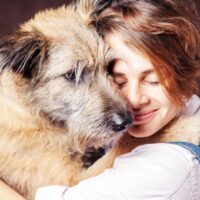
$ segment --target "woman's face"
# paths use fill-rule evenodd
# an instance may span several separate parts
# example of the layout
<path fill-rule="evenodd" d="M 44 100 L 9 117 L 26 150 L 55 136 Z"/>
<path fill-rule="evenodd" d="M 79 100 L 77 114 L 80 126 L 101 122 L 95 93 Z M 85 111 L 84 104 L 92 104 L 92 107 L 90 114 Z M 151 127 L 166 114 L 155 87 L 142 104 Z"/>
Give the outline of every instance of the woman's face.
<path fill-rule="evenodd" d="M 131 128 L 128 130 L 129 134 L 135 137 L 146 137 L 150 136 L 154 134 L 170 122 L 174 118 L 180 113 L 180 109 L 170 101 L 159 82 L 158 78 L 154 70 L 154 68 L 150 60 L 137 50 L 131 49 L 127 47 L 119 35 L 115 34 L 111 34 L 106 37 L 106 39 L 111 48 L 115 51 L 117 55 L 117 59 L 113 69 L 113 77 L 114 81 L 118 86 L 123 95 L 127 98 L 130 104 L 133 111 L 134 118 L 134 122 Z"/>

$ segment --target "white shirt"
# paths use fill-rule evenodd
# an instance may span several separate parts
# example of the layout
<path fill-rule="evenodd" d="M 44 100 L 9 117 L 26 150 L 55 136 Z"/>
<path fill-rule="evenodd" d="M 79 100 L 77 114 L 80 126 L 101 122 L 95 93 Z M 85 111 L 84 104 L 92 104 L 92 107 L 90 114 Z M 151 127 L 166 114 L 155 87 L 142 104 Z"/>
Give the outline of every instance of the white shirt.
<path fill-rule="evenodd" d="M 187 102 L 186 103 L 186 110 L 185 108 L 184 114 L 189 115 L 200 114 L 200 97 L 196 95 L 193 95 L 189 101 Z"/>
<path fill-rule="evenodd" d="M 172 200 L 200 200 L 200 165 L 196 157 L 189 151 L 177 145 L 164 143 L 159 143 L 157 144 L 148 144 L 139 146 L 132 151 L 119 157 L 115 160 L 113 168 L 109 169 L 97 176 L 83 181 L 76 186 L 70 188 L 64 193 L 65 187 L 55 186 L 42 188 L 37 191 L 36 200 L 105 200 Z"/>

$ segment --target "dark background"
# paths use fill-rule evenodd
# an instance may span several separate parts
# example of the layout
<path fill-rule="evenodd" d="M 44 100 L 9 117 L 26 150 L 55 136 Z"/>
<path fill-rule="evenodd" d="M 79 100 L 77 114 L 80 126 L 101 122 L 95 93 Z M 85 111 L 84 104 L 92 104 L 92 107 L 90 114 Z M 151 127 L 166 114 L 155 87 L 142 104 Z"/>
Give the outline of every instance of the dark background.
<path fill-rule="evenodd" d="M 12 33 L 19 25 L 29 19 L 38 11 L 46 8 L 55 7 L 61 6 L 61 5 L 70 3 L 71 2 L 75 0 L 0 0 L 0 38 L 5 35 Z M 196 1 L 200 11 L 200 0 L 193 0 Z"/>
<path fill-rule="evenodd" d="M 48 8 L 55 8 L 69 3 L 73 1 L 74 0 L 0 0 L 0 37 L 4 36 L 13 32 L 19 25 L 20 24 L 28 20 L 32 17 L 33 17 L 36 12 L 43 9 Z"/>

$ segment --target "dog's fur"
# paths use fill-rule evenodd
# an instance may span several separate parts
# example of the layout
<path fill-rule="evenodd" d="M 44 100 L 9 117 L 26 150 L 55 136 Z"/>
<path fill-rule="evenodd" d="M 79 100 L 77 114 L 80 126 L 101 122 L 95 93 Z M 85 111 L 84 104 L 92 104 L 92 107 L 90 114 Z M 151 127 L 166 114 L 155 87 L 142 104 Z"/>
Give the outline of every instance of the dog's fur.
<path fill-rule="evenodd" d="M 94 5 L 84 1 L 79 4 L 52 10 L 48 10 L 37 14 L 35 18 L 22 25 L 18 31 L 0 42 L 0 108 L 1 112 L 0 121 L 0 178 L 28 199 L 33 199 L 36 188 L 43 185 L 54 184 L 70 184 L 71 177 L 90 165 L 104 153 L 104 149 L 109 148 L 122 136 L 122 132 L 131 121 L 131 115 L 126 102 L 117 92 L 107 75 L 107 67 L 112 60 L 112 54 L 89 22 Z"/>
<path fill-rule="evenodd" d="M 72 185 L 87 177 L 93 176 L 111 166 L 115 157 L 130 150 L 141 143 L 141 139 L 137 140 L 125 135 L 120 144 L 87 170 L 84 169 L 94 162 L 89 156 L 101 156 L 102 149 L 107 149 L 118 141 L 126 127 L 131 121 L 127 103 L 119 94 L 108 78 L 106 68 L 112 60 L 112 54 L 97 33 L 94 28 L 90 26 L 91 14 L 95 8 L 95 1 L 82 1 L 76 6 L 63 7 L 56 10 L 48 10 L 37 14 L 35 18 L 22 25 L 18 31 L 0 42 L 0 108 L 1 112 L 0 121 L 0 178 L 28 199 L 33 199 L 36 189 L 41 186 L 52 184 Z M 152 142 L 179 140 L 190 141 L 199 143 L 199 131 L 192 136 L 188 131 L 184 135 L 182 131 L 170 130 L 149 139 L 143 143 Z M 126 123 L 116 131 L 116 125 L 125 119 Z M 100 149 L 100 155 L 95 154 L 95 149 Z M 167 134 L 172 131 L 173 135 Z"/>

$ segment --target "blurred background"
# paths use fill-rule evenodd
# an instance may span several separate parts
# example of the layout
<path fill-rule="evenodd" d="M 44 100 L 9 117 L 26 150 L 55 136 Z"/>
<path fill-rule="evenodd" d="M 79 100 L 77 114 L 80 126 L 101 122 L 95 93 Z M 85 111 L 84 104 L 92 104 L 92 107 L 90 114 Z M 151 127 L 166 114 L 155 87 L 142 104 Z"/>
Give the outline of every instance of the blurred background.
<path fill-rule="evenodd" d="M 18 26 L 20 24 L 31 18 L 37 11 L 47 8 L 55 7 L 55 8 L 64 4 L 68 4 L 73 1 L 76 1 L 74 0 L 0 0 L 0 38 L 5 35 L 12 33 Z M 193 0 L 196 1 L 200 11 L 200 0 Z"/>
<path fill-rule="evenodd" d="M 55 8 L 63 5 L 64 4 L 68 4 L 74 0 L 0 0 L 0 38 L 6 35 L 11 33 L 22 23 L 34 16 L 35 13 L 40 10 L 47 8 Z"/>

